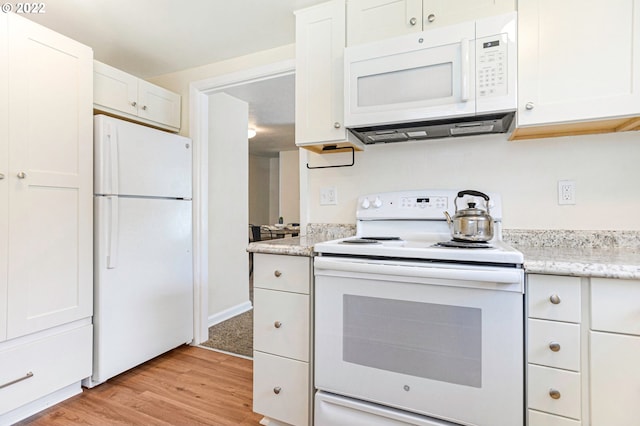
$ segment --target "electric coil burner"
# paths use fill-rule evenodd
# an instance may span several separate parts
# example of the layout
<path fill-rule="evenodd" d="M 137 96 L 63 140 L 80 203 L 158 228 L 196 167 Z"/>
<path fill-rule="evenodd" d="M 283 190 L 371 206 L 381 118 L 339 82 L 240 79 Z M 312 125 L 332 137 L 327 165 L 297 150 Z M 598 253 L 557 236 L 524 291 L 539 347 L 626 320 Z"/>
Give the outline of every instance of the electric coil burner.
<path fill-rule="evenodd" d="M 438 426 L 474 425 L 479 426 L 511 426 L 524 424 L 524 284 L 523 255 L 502 240 L 502 212 L 500 195 L 489 193 L 494 238 L 484 243 L 454 242 L 443 211 L 453 212 L 458 190 L 425 190 L 374 194 L 360 197 L 356 213 L 356 236 L 317 244 L 314 248 L 315 302 L 315 425 L 342 426 L 348 424 L 404 424 Z M 474 195 L 466 195 L 463 202 L 475 202 Z"/>

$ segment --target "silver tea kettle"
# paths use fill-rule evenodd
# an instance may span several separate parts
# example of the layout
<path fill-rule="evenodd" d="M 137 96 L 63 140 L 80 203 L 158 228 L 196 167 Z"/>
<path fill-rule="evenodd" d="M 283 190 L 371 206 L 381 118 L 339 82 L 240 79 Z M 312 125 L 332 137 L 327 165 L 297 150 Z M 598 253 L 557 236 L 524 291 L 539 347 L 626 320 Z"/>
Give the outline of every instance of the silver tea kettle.
<path fill-rule="evenodd" d="M 444 214 L 448 222 L 452 237 L 454 241 L 471 242 L 486 242 L 492 239 L 494 234 L 493 231 L 494 223 L 489 211 L 489 196 L 481 192 L 473 190 L 465 190 L 459 192 L 454 200 L 455 212 L 453 219 L 446 210 Z M 477 208 L 475 202 L 468 202 L 468 208 L 458 210 L 457 200 L 465 195 L 469 195 L 484 198 L 486 210 Z"/>

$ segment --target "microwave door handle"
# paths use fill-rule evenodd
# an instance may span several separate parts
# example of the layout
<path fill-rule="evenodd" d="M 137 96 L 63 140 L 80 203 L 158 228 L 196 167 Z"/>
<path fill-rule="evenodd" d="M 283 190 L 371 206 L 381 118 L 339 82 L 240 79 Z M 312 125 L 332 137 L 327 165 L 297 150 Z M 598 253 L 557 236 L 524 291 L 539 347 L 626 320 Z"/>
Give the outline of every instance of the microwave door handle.
<path fill-rule="evenodd" d="M 460 44 L 461 42 L 461 84 L 462 82 L 461 91 L 461 101 L 466 103 L 469 99 L 469 71 L 470 67 L 469 46 L 469 39 L 465 38 L 462 38 Z"/>

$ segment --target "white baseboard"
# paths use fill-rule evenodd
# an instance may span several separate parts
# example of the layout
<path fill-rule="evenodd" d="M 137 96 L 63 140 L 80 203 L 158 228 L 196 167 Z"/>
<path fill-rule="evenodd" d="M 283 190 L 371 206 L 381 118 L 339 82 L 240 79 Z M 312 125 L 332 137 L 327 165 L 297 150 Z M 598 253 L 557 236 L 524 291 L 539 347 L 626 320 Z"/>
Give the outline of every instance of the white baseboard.
<path fill-rule="evenodd" d="M 251 301 L 247 301 L 212 315 L 208 316 L 208 327 L 212 326 L 241 314 L 250 310 L 253 308 Z"/>

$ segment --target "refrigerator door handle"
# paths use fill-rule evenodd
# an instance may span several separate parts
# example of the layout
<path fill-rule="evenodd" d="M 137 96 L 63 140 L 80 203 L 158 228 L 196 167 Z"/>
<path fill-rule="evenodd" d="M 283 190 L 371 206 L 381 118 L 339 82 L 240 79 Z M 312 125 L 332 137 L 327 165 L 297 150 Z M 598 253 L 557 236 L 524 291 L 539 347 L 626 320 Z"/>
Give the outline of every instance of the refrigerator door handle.
<path fill-rule="evenodd" d="M 108 240 L 107 243 L 107 269 L 114 269 L 117 267 L 118 253 L 118 236 L 119 232 L 118 197 L 114 196 L 108 196 L 107 198 L 109 205 L 109 219 L 107 233 Z"/>
<path fill-rule="evenodd" d="M 106 168 L 107 180 L 109 187 L 107 193 L 110 194 L 119 194 L 118 169 L 119 171 L 118 162 L 118 141 L 117 128 L 108 125 L 107 129 L 108 147 L 108 155 L 105 157 L 108 158 L 108 164 Z"/>

